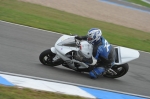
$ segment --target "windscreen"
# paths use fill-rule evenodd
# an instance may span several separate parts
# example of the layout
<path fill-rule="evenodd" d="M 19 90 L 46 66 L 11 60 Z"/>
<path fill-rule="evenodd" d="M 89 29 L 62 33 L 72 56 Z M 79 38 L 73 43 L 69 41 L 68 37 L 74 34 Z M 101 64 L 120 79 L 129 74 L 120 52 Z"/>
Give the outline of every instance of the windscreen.
<path fill-rule="evenodd" d="M 71 38 L 68 38 L 64 40 L 63 40 L 59 43 L 56 45 L 63 46 L 76 46 L 76 45 L 74 37 L 69 37 Z"/>

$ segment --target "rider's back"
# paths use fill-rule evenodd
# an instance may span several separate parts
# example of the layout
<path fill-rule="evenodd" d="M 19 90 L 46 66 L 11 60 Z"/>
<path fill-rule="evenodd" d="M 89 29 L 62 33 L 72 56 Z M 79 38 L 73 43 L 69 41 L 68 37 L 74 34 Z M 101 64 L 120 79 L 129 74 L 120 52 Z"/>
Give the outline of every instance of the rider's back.
<path fill-rule="evenodd" d="M 94 45 L 93 52 L 93 56 L 97 59 L 98 63 L 100 63 L 104 65 L 108 65 L 112 63 L 115 59 L 115 52 L 114 47 L 110 44 L 108 42 L 104 37 L 101 37 L 101 42 L 99 42 Z"/>

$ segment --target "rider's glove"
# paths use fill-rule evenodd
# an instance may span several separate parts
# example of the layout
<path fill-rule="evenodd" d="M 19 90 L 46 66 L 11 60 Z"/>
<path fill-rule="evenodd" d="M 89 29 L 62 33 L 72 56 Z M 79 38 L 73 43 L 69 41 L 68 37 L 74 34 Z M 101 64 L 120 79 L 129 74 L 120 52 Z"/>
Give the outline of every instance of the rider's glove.
<path fill-rule="evenodd" d="M 77 36 L 79 35 L 75 36 L 75 39 L 82 40 L 81 36 Z"/>
<path fill-rule="evenodd" d="M 76 55 L 75 54 L 74 59 L 77 60 L 81 62 L 83 62 L 83 57 L 78 57 L 80 56 Z"/>

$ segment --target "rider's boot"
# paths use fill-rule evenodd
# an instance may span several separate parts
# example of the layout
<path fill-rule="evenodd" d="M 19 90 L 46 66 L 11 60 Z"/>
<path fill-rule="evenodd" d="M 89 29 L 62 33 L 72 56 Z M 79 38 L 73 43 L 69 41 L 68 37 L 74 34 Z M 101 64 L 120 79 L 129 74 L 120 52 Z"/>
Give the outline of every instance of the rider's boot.
<path fill-rule="evenodd" d="M 90 78 L 94 79 L 98 78 L 98 76 L 102 74 L 105 70 L 105 68 L 103 67 L 97 67 L 95 68 L 89 72 Z"/>

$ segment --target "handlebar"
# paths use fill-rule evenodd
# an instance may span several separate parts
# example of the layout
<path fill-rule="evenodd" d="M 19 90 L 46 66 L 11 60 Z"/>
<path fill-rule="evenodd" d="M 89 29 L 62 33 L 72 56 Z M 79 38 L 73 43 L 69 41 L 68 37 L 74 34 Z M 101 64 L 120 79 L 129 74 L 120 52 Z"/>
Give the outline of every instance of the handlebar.
<path fill-rule="evenodd" d="M 79 40 L 75 38 L 75 42 L 78 47 L 81 45 L 80 40 Z"/>

